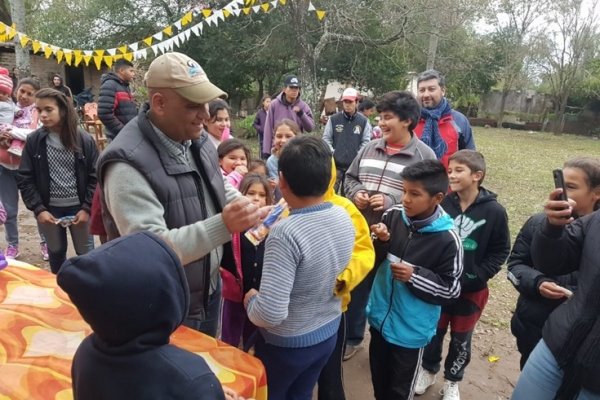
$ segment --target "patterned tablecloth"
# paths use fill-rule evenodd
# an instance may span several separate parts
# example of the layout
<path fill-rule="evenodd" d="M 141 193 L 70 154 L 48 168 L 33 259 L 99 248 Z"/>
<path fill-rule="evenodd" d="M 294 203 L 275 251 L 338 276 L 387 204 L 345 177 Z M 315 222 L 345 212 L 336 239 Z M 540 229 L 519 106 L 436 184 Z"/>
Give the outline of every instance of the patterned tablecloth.
<path fill-rule="evenodd" d="M 44 399 L 65 400 L 73 398 L 70 373 L 72 357 L 80 343 L 91 331 L 65 293 L 57 286 L 55 276 L 49 272 L 19 261 L 10 261 L 9 266 L 0 272 L 0 400 L 11 399 Z M 266 376 L 264 368 L 259 360 L 239 350 L 191 329 L 180 327 L 172 336 L 172 343 L 200 355 L 206 360 L 221 382 L 246 397 L 262 400 L 267 399 Z"/>

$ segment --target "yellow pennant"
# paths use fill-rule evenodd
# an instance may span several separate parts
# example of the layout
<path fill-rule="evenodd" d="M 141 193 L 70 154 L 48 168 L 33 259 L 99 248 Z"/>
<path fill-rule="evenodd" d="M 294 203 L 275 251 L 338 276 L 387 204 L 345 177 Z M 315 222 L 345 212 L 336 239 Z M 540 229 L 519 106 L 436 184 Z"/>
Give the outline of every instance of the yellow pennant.
<path fill-rule="evenodd" d="M 279 0 L 280 4 L 285 5 L 286 5 L 286 0 Z"/>
<path fill-rule="evenodd" d="M 83 61 L 84 61 L 86 66 L 89 66 L 89 63 L 92 58 L 92 56 L 90 55 L 84 55 L 83 57 Z"/>
<path fill-rule="evenodd" d="M 201 11 L 203 16 L 206 18 L 208 18 L 212 13 L 212 9 L 204 9 Z"/>
<path fill-rule="evenodd" d="M 225 9 L 223 9 L 223 14 L 225 18 L 229 17 L 231 14 L 231 12 L 229 10 Z"/>
<path fill-rule="evenodd" d="M 149 37 L 148 37 L 144 39 L 143 40 L 143 41 L 149 48 L 152 45 L 153 37 L 151 36 Z"/>
<path fill-rule="evenodd" d="M 251 6 L 255 4 L 256 0 L 245 0 L 244 3 L 244 5 L 249 6 Z"/>
<path fill-rule="evenodd" d="M 47 59 L 52 55 L 52 49 L 49 44 L 48 44 L 44 50 L 44 54 Z"/>
<path fill-rule="evenodd" d="M 21 47 L 26 47 L 30 40 L 30 38 L 23 34 L 20 38 L 20 43 Z"/>
<path fill-rule="evenodd" d="M 113 63 L 113 57 L 111 56 L 104 56 L 103 59 L 104 63 L 109 67 L 111 67 Z"/>
<path fill-rule="evenodd" d="M 133 61 L 133 53 L 127 53 L 123 55 L 124 59 L 131 62 Z"/>
<path fill-rule="evenodd" d="M 64 56 L 65 58 L 65 62 L 70 66 L 72 62 L 73 53 L 71 52 L 65 52 Z"/>
<path fill-rule="evenodd" d="M 122 54 L 118 54 L 114 56 L 113 59 L 115 61 L 119 60 L 124 58 Z"/>
<path fill-rule="evenodd" d="M 251 8 L 249 7 L 244 7 L 246 8 L 242 8 L 242 12 L 243 11 L 245 15 L 249 15 L 251 11 Z"/>
<path fill-rule="evenodd" d="M 74 51 L 75 61 L 75 66 L 78 66 L 81 62 L 83 58 L 83 56 L 81 50 L 76 50 Z"/>
<path fill-rule="evenodd" d="M 123 54 L 127 53 L 128 46 L 127 45 L 123 45 L 123 46 L 118 47 L 119 52 L 121 52 Z"/>
<path fill-rule="evenodd" d="M 173 30 L 172 26 L 169 26 L 165 28 L 161 31 L 163 32 L 169 36 L 172 36 L 173 34 Z"/>
<path fill-rule="evenodd" d="M 268 12 L 270 4 L 268 3 L 264 3 L 260 5 L 262 6 L 261 7 L 265 13 Z"/>
<path fill-rule="evenodd" d="M 187 24 L 191 23 L 193 16 L 192 12 L 187 12 L 181 19 L 181 24 L 182 26 L 186 26 Z"/>
<path fill-rule="evenodd" d="M 326 11 L 322 10 L 317 10 L 316 12 L 317 18 L 318 16 L 319 21 L 322 21 L 326 14 Z"/>
<path fill-rule="evenodd" d="M 8 26 L 7 31 L 8 39 L 11 40 L 14 38 L 17 33 L 17 31 L 14 23 L 9 27 Z"/>
<path fill-rule="evenodd" d="M 5 24 L 0 22 L 0 35 L 2 35 L 6 33 L 7 27 Z"/>
<path fill-rule="evenodd" d="M 62 60 L 64 55 L 64 51 L 62 50 L 58 50 L 56 53 L 57 64 L 58 62 L 59 64 Z"/>
<path fill-rule="evenodd" d="M 41 45 L 39 41 L 35 40 L 32 43 L 32 49 L 34 54 L 38 53 L 40 51 L 41 47 Z"/>
<path fill-rule="evenodd" d="M 7 42 L 8 40 L 8 38 L 6 34 L 0 34 L 0 42 Z"/>
<path fill-rule="evenodd" d="M 94 53 L 97 55 L 95 56 L 102 57 L 104 54 L 105 50 L 99 49 L 98 50 L 94 50 Z"/>
<path fill-rule="evenodd" d="M 101 68 L 102 61 L 103 57 L 98 55 L 94 56 L 93 55 L 94 62 L 98 70 L 102 69 Z"/>

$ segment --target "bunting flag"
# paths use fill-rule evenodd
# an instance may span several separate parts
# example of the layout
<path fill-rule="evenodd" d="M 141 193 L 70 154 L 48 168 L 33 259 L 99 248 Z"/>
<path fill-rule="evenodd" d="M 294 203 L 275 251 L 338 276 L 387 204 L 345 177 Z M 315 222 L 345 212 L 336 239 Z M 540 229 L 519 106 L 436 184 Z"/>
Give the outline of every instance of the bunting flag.
<path fill-rule="evenodd" d="M 118 59 L 125 59 L 129 61 L 148 58 L 148 50 L 152 50 L 155 56 L 181 46 L 191 38 L 192 33 L 196 36 L 200 36 L 203 32 L 203 24 L 218 26 L 218 20 L 224 21 L 231 16 L 249 15 L 253 13 L 268 13 L 279 5 L 286 5 L 287 0 L 270 0 L 266 1 L 248 0 L 233 0 L 221 9 L 203 8 L 197 7 L 187 12 L 178 20 L 153 34 L 133 43 L 120 45 L 113 48 L 105 49 L 83 50 L 79 49 L 73 50 L 59 47 L 34 39 L 23 33 L 18 31 L 14 23 L 10 26 L 0 22 L 0 42 L 15 40 L 15 43 L 24 48 L 30 44 L 34 54 L 42 53 L 45 58 L 55 57 L 58 63 L 63 62 L 70 66 L 79 66 L 83 61 L 87 67 L 92 60 L 97 69 L 101 69 L 103 65 L 110 68 Z M 318 20 L 322 21 L 326 16 L 327 12 L 316 8 L 310 0 L 307 8 L 309 12 L 315 11 Z M 201 19 L 194 24 L 194 20 Z"/>

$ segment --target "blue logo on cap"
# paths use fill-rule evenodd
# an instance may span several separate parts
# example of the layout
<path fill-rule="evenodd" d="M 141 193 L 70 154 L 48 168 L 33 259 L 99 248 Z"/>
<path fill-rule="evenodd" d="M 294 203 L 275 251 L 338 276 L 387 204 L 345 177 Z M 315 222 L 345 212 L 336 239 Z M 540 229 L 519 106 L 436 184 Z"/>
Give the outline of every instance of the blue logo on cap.
<path fill-rule="evenodd" d="M 205 73 L 198 63 L 192 60 L 188 60 L 187 62 L 188 70 L 188 74 L 190 77 L 194 77 L 201 74 L 205 74 Z"/>

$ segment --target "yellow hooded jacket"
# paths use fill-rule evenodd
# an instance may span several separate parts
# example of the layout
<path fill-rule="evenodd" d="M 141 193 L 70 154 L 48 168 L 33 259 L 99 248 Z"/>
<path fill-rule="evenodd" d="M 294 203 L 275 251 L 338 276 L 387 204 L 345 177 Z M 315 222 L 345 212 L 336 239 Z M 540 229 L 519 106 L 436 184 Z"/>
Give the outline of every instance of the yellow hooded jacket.
<path fill-rule="evenodd" d="M 370 229 L 364 217 L 356 207 L 349 199 L 335 194 L 334 189 L 336 178 L 336 171 L 335 164 L 332 157 L 332 175 L 328 189 L 324 196 L 324 200 L 344 208 L 350 217 L 355 229 L 355 241 L 351 259 L 349 263 L 343 271 L 338 275 L 336 288 L 334 290 L 335 295 L 341 297 L 342 307 L 342 312 L 346 311 L 351 298 L 350 292 L 364 279 L 374 266 L 375 254 L 373 244 L 370 235 Z"/>

